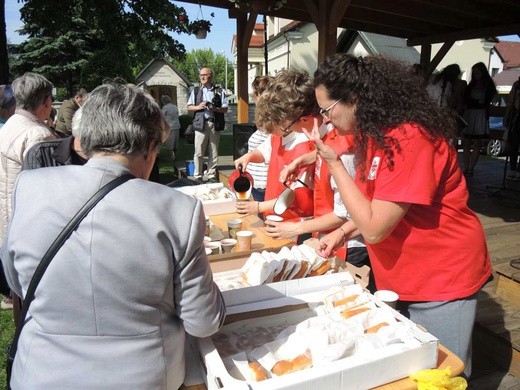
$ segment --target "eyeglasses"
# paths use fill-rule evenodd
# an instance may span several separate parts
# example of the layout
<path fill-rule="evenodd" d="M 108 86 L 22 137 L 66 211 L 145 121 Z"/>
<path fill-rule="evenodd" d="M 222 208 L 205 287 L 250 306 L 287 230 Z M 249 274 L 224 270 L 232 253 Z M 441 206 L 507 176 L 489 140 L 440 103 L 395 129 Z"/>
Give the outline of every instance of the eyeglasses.
<path fill-rule="evenodd" d="M 330 119 L 330 116 L 332 112 L 332 110 L 335 106 L 335 105 L 341 101 L 341 99 L 338 99 L 325 109 L 320 109 L 319 112 L 324 118 L 326 118 Z"/>
<path fill-rule="evenodd" d="M 299 117 L 294 120 L 287 126 L 281 129 L 281 132 L 285 134 L 289 133 L 290 132 L 290 128 L 297 122 L 298 122 L 301 117 Z"/>
<path fill-rule="evenodd" d="M 201 74 L 198 76 L 203 77 L 208 77 L 212 75 L 210 74 Z"/>

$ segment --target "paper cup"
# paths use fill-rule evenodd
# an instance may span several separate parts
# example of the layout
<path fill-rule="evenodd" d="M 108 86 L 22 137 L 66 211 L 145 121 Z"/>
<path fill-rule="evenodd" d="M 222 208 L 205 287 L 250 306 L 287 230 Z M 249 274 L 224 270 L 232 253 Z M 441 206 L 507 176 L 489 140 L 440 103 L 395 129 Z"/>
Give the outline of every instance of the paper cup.
<path fill-rule="evenodd" d="M 236 237 L 237 241 L 238 251 L 247 251 L 251 250 L 253 232 L 251 231 L 245 230 L 241 230 L 236 233 Z"/>
<path fill-rule="evenodd" d="M 282 222 L 283 220 L 283 218 L 277 215 L 269 215 L 265 217 L 265 221 Z"/>
<path fill-rule="evenodd" d="M 220 253 L 221 250 L 221 246 L 220 242 L 208 242 L 204 244 L 207 249 L 208 247 L 211 251 L 211 255 L 221 254 Z"/>
<path fill-rule="evenodd" d="M 212 241 L 211 237 L 207 236 L 204 236 L 204 240 L 203 238 L 205 244 L 210 242 Z"/>
<path fill-rule="evenodd" d="M 375 297 L 389 306 L 394 309 L 396 308 L 397 301 L 399 300 L 399 296 L 396 292 L 388 290 L 379 290 L 374 293 Z"/>
<path fill-rule="evenodd" d="M 232 238 L 228 238 L 230 239 L 224 239 L 220 241 L 221 246 L 222 248 L 222 252 L 225 253 L 230 253 L 237 243 L 237 240 Z"/>
<path fill-rule="evenodd" d="M 242 230 L 242 226 L 243 222 L 242 219 L 232 219 L 227 221 L 228 230 L 229 238 L 237 239 L 236 238 L 236 233 L 241 230 Z"/>

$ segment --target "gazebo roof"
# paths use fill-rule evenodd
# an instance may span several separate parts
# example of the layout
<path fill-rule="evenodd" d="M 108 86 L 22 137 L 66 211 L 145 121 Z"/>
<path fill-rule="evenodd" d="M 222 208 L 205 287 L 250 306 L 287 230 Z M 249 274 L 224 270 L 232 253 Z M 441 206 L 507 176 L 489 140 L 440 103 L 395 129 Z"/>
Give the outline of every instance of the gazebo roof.
<path fill-rule="evenodd" d="M 289 0 L 278 10 L 259 12 L 271 16 L 316 23 L 318 15 L 316 10 L 326 2 L 340 13 L 339 27 L 404 38 L 408 39 L 408 46 L 416 45 L 504 35 L 520 34 L 520 2 L 516 0 L 438 0 L 434 1 L 416 0 Z M 227 0 L 183 0 L 185 2 L 229 9 L 232 15 L 236 10 L 233 3 Z M 269 2 L 267 0 L 252 0 L 249 4 Z"/>

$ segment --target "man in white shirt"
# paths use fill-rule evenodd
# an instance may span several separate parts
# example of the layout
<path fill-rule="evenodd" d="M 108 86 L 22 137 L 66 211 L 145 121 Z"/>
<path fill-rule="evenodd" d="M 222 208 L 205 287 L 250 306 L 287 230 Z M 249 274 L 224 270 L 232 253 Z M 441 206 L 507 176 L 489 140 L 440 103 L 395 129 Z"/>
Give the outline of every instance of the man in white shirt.
<path fill-rule="evenodd" d="M 188 111 L 194 111 L 194 117 L 192 125 L 195 132 L 195 139 L 194 144 L 195 148 L 194 159 L 194 176 L 197 181 L 202 182 L 202 172 L 205 152 L 209 142 L 209 150 L 208 154 L 209 160 L 207 176 L 209 181 L 216 182 L 216 169 L 218 161 L 218 149 L 220 138 L 220 133 L 224 128 L 225 124 L 224 119 L 224 114 L 228 108 L 228 102 L 221 88 L 216 88 L 212 82 L 213 72 L 211 68 L 205 67 L 201 69 L 199 74 L 201 87 L 193 90 L 190 95 L 187 105 Z"/>

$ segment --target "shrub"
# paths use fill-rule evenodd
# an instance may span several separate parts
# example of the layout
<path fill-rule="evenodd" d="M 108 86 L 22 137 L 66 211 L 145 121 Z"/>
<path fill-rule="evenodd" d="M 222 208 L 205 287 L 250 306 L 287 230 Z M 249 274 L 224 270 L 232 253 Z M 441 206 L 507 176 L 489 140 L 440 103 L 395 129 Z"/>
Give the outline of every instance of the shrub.
<path fill-rule="evenodd" d="M 180 131 L 180 137 L 184 137 L 184 134 L 187 127 L 189 125 L 192 123 L 193 119 L 192 115 L 186 114 L 179 116 L 179 121 L 181 126 Z"/>

